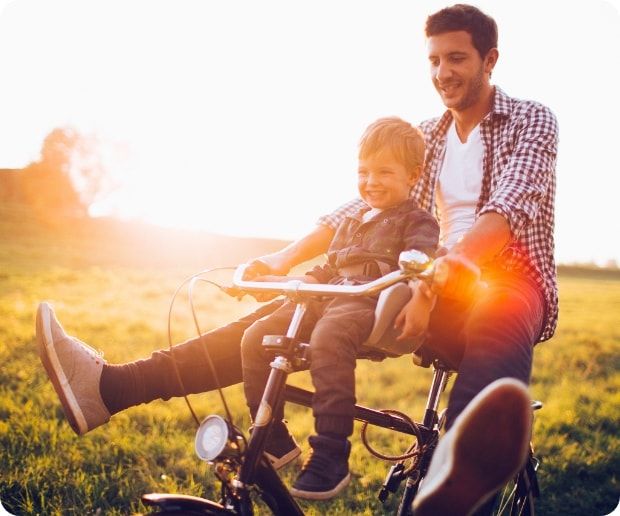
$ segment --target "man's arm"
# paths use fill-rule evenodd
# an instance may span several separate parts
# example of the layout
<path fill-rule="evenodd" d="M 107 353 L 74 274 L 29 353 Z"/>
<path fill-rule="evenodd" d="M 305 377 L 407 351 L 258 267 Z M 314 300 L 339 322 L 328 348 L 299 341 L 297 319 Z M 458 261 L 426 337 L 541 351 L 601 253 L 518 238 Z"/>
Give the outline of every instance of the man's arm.
<path fill-rule="evenodd" d="M 281 250 L 252 260 L 251 265 L 246 272 L 246 277 L 252 277 L 257 275 L 274 274 L 280 275 L 288 273 L 291 268 L 326 252 L 338 226 L 345 218 L 359 211 L 366 204 L 359 198 L 345 203 L 329 214 L 319 218 L 316 228 L 308 234 L 290 244 Z"/>
<path fill-rule="evenodd" d="M 472 227 L 454 247 L 444 256 L 437 259 L 435 263 L 435 278 L 433 284 L 433 291 L 450 298 L 468 296 L 476 286 L 480 277 L 480 268 L 495 258 L 510 241 L 512 237 L 509 224 L 505 217 L 497 213 L 489 212 L 480 216 Z"/>
<path fill-rule="evenodd" d="M 269 274 L 284 275 L 288 273 L 291 268 L 326 252 L 333 237 L 335 232 L 334 228 L 324 225 L 318 225 L 313 231 L 288 245 L 279 251 L 253 259 L 247 272 L 246 277 Z"/>
<path fill-rule="evenodd" d="M 501 177 L 489 199 L 482 208 L 474 225 L 445 256 L 437 260 L 433 290 L 445 296 L 456 297 L 471 292 L 480 276 L 479 268 L 492 260 L 514 239 L 518 239 L 523 230 L 536 218 L 540 203 L 554 183 L 558 138 L 557 120 L 549 109 L 536 103 L 522 115 L 515 128 L 515 142 L 510 154 L 506 156 Z"/>
<path fill-rule="evenodd" d="M 480 267 L 489 262 L 499 254 L 511 239 L 511 231 L 508 222 L 505 217 L 497 213 L 489 212 L 480 216 L 473 225 L 469 231 L 465 233 L 463 237 L 447 254 L 458 254 L 463 255 Z"/>

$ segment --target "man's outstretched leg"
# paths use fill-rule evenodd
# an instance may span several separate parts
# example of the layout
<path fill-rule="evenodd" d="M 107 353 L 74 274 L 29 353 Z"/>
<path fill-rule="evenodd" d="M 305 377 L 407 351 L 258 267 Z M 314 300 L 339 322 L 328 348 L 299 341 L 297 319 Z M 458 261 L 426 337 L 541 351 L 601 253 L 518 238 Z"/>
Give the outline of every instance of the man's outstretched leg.
<path fill-rule="evenodd" d="M 102 370 L 105 363 L 100 353 L 84 343 L 66 334 L 57 320 L 50 305 L 43 303 L 38 308 L 36 320 L 36 333 L 40 356 L 47 373 L 60 399 L 66 417 L 73 430 L 80 435 L 109 421 L 110 414 L 101 397 L 99 387 Z"/>
<path fill-rule="evenodd" d="M 162 350 L 154 352 L 150 358 L 119 365 L 110 365 L 92 348 L 74 337 L 67 335 L 57 319 L 51 306 L 42 302 L 37 310 L 36 333 L 40 356 L 47 373 L 61 401 L 64 412 L 73 430 L 81 435 L 109 421 L 111 415 L 131 406 L 149 402 L 155 399 L 168 399 L 174 396 L 210 391 L 218 386 L 232 385 L 241 382 L 241 367 L 240 344 L 243 333 L 253 322 L 274 310 L 279 304 L 264 305 L 255 312 L 235 322 L 174 347 L 174 351 Z M 218 377 L 216 381 L 209 367 L 206 352 L 207 347 Z M 175 364 L 179 370 L 180 382 Z"/>

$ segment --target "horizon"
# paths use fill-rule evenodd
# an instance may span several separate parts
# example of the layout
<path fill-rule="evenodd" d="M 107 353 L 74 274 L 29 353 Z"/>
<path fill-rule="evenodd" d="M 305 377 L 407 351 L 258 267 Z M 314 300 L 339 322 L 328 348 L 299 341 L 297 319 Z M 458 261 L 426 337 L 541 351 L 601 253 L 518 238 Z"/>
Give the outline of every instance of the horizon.
<path fill-rule="evenodd" d="M 331 3 L 322 0 L 307 6 L 272 0 L 257 5 L 244 0 L 218 5 L 189 0 L 181 3 L 162 1 L 90 2 L 60 0 L 50 4 L 21 2 L 0 3 L 0 67 L 10 79 L 0 84 L 0 168 L 20 168 L 37 159 L 44 136 L 56 127 L 72 127 L 84 134 L 101 137 L 103 158 L 113 179 L 123 187 L 105 202 L 93 207 L 93 214 L 115 214 L 122 218 L 225 235 L 293 240 L 312 228 L 317 218 L 357 195 L 355 181 L 357 141 L 367 124 L 381 116 L 396 115 L 415 123 L 445 111 L 428 77 L 422 28 L 426 15 L 450 3 L 433 0 L 415 5 L 404 0 L 379 5 L 372 1 Z M 556 262 L 609 264 L 620 261 L 620 243 L 608 228 L 614 217 L 615 125 L 620 109 L 613 100 L 620 77 L 620 18 L 616 6 L 604 1 L 529 0 L 518 4 L 499 4 L 487 0 L 475 3 L 498 21 L 500 59 L 492 80 L 511 96 L 535 99 L 549 106 L 559 119 L 560 129 L 556 202 Z"/>

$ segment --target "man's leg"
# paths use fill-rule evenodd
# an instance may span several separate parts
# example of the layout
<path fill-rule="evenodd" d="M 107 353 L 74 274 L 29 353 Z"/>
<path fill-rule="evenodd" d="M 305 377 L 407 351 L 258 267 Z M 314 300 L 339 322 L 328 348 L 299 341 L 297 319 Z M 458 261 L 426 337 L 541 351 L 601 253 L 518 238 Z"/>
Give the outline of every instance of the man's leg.
<path fill-rule="evenodd" d="M 263 348 L 262 343 L 264 335 L 285 335 L 290 324 L 295 308 L 295 304 L 290 302 L 285 304 L 269 316 L 256 321 L 245 331 L 241 343 L 241 351 L 244 391 L 253 424 L 267 424 L 266 421 L 256 423 L 256 418 L 271 370 L 270 365 L 274 357 Z M 284 409 L 282 401 L 278 406 L 270 407 L 272 422 L 269 436 L 265 445 L 265 454 L 275 468 L 278 469 L 290 463 L 301 454 L 301 450 L 288 430 L 284 419 Z M 305 328 L 311 328 L 311 309 L 302 321 L 302 335 Z"/>
<path fill-rule="evenodd" d="M 154 352 L 150 358 L 119 365 L 109 365 L 87 345 L 65 333 L 49 305 L 42 302 L 37 313 L 37 338 L 42 361 L 60 399 L 67 419 L 76 433 L 83 434 L 106 422 L 111 415 L 131 406 L 149 402 L 157 398 L 168 399 L 175 396 L 212 390 L 218 385 L 208 364 L 207 351 L 212 361 L 220 385 L 225 386 L 241 382 L 241 367 L 240 344 L 243 333 L 254 321 L 274 311 L 280 303 L 276 302 L 262 307 L 255 312 L 235 322 L 173 347 L 173 351 L 165 350 Z"/>
<path fill-rule="evenodd" d="M 449 400 L 446 426 L 448 430 L 436 450 L 427 476 L 414 503 L 415 515 L 438 514 L 448 506 L 459 513 L 468 514 L 486 500 L 518 470 L 525 458 L 529 440 L 531 413 L 527 391 L 532 363 L 532 349 L 540 332 L 543 319 L 543 302 L 537 288 L 528 281 L 506 276 L 490 278 L 488 289 L 461 314 L 454 313 L 455 303 L 439 301 L 430 329 L 435 338 L 432 345 L 439 349 L 450 364 L 458 366 L 458 375 Z M 445 321 L 452 317 L 453 324 L 441 326 L 439 318 Z"/>
<path fill-rule="evenodd" d="M 516 379 L 529 386 L 532 364 L 533 348 L 539 337 L 543 323 L 544 307 L 542 298 L 536 286 L 513 276 L 503 277 L 491 278 L 487 292 L 476 301 L 468 311 L 461 334 L 464 348 L 458 367 L 458 374 L 453 387 L 448 405 L 447 420 L 447 429 L 451 426 L 457 417 L 474 397 L 493 381 L 507 377 Z"/>

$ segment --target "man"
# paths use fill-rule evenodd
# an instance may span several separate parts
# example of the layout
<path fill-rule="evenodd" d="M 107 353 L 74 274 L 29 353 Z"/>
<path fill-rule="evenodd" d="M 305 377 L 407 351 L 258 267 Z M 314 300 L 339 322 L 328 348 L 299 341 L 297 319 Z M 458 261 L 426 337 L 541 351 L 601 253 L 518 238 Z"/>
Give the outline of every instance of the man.
<path fill-rule="evenodd" d="M 496 25 L 494 20 L 472 6 L 459 4 L 430 15 L 426 24 L 427 47 L 432 81 L 447 109 L 442 117 L 422 123 L 427 145 L 424 171 L 412 194 L 420 206 L 437 214 L 446 254 L 436 261 L 436 280 L 431 287 L 438 299 L 430 318 L 427 348 L 459 371 L 449 401 L 445 434 L 442 438 L 413 506 L 415 514 L 469 514 L 482 505 L 524 462 L 529 438 L 531 415 L 528 392 L 533 345 L 552 336 L 558 318 L 553 241 L 557 124 L 552 112 L 538 103 L 513 99 L 489 81 L 498 58 Z M 157 351 L 148 359 L 116 366 L 107 365 L 91 349 L 64 333 L 48 304 L 39 308 L 37 327 L 43 360 L 73 429 L 82 434 L 107 421 L 112 413 L 149 400 L 214 389 L 216 382 L 208 376 L 203 346 L 208 348 L 222 386 L 241 381 L 239 343 L 244 331 L 252 322 L 275 309 L 269 304 L 243 319 L 174 348 L 174 359 L 169 351 Z M 340 220 L 359 209 L 361 201 L 356 199 L 320 220 L 316 230 L 277 253 L 259 258 L 255 263 L 255 273 L 286 274 L 291 267 L 325 251 Z M 181 382 L 173 366 L 173 358 L 178 364 Z M 474 288 L 480 278 L 487 288 Z M 66 370 L 74 371 L 70 381 L 65 376 Z M 291 450 L 278 450 L 276 454 L 286 455 Z"/>

